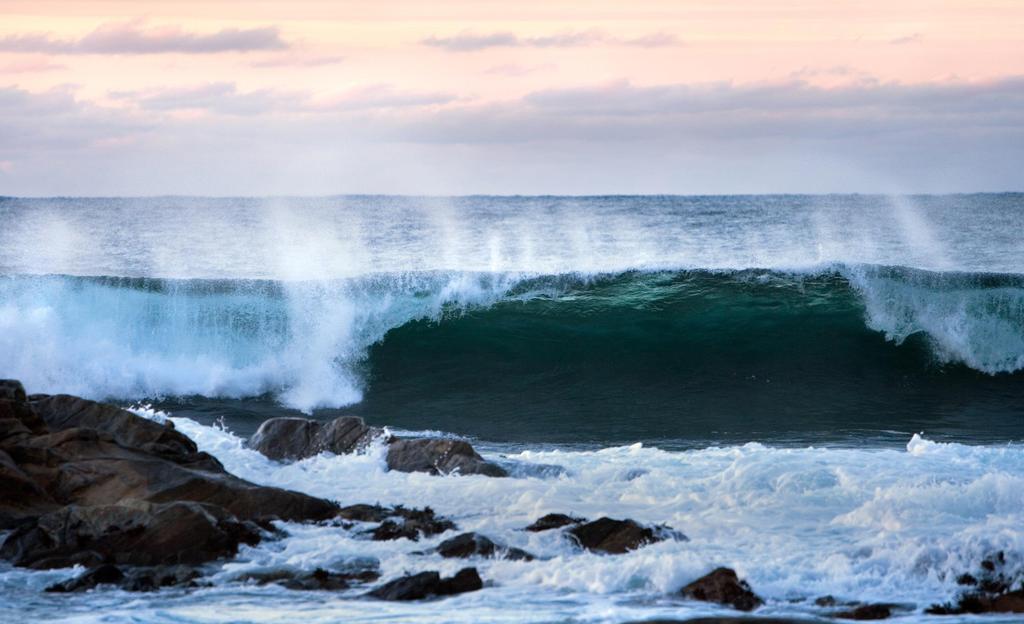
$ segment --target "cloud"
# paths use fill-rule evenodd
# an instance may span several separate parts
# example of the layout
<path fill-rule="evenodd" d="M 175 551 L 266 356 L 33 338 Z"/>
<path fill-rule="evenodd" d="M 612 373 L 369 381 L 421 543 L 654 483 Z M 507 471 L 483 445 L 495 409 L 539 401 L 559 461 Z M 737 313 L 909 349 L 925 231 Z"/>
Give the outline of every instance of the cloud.
<path fill-rule="evenodd" d="M 119 193 L 232 194 L 363 192 L 511 193 L 698 192 L 823 192 L 896 190 L 923 192 L 1020 189 L 1018 163 L 1024 160 L 1024 80 L 1023 76 L 990 81 L 911 84 L 873 82 L 828 89 L 803 82 L 636 85 L 623 81 L 585 87 L 553 89 L 498 103 L 456 99 L 450 95 L 411 92 L 389 85 L 366 86 L 325 97 L 278 91 L 245 91 L 228 82 L 121 95 L 120 107 L 105 107 L 77 99 L 69 87 L 40 93 L 0 88 L 0 160 L 12 163 L 4 181 L 6 194 Z M 165 113 L 199 107 L 210 115 L 171 115 Z"/>
<path fill-rule="evenodd" d="M 253 61 L 247 64 L 251 67 L 262 68 L 301 67 L 317 67 L 331 65 L 340 63 L 345 60 L 345 56 L 331 55 L 310 56 L 309 55 L 291 55 L 279 56 Z"/>
<path fill-rule="evenodd" d="M 267 27 L 248 29 L 229 28 L 208 34 L 198 34 L 186 31 L 177 26 L 148 27 L 141 21 L 104 24 L 79 39 L 59 39 L 47 34 L 14 35 L 0 39 L 0 51 L 34 53 L 67 54 L 153 54 L 172 53 L 197 54 L 227 52 L 243 52 L 286 49 L 288 45 L 281 37 L 278 27 Z"/>
<path fill-rule="evenodd" d="M 681 43 L 675 35 L 661 32 L 649 34 L 633 38 L 624 38 L 612 36 L 599 30 L 587 30 L 583 31 L 568 31 L 545 36 L 521 37 L 511 32 L 497 32 L 486 34 L 478 34 L 467 31 L 448 37 L 432 36 L 421 40 L 421 44 L 454 52 L 469 52 L 498 47 L 567 48 L 588 46 L 601 44 L 633 46 L 649 48 L 677 45 Z"/>
<path fill-rule="evenodd" d="M 909 35 L 896 38 L 889 40 L 888 44 L 897 45 L 904 45 L 908 44 L 919 43 L 923 39 L 923 35 L 920 33 L 914 33 Z"/>
<path fill-rule="evenodd" d="M 0 74 L 12 74 L 45 72 L 66 69 L 66 66 L 52 61 L 48 59 L 29 59 L 27 60 L 18 60 L 4 64 L 0 64 Z"/>
<path fill-rule="evenodd" d="M 196 111 L 219 115 L 248 116 L 278 113 L 296 115 L 321 114 L 423 107 L 446 104 L 457 99 L 454 94 L 404 91 L 385 84 L 362 86 L 327 97 L 315 98 L 308 92 L 265 89 L 241 91 L 234 82 L 215 82 L 187 87 L 113 92 L 109 94 L 112 98 L 133 104 L 142 110 L 159 112 Z"/>

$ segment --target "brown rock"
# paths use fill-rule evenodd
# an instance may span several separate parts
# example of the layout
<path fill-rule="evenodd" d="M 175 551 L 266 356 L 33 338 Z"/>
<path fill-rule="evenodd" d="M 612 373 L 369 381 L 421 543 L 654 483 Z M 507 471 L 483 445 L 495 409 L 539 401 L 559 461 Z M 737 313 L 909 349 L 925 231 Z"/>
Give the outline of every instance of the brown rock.
<path fill-rule="evenodd" d="M 871 620 L 879 620 L 889 618 L 892 614 L 890 605 L 880 604 L 868 604 L 858 606 L 848 610 L 837 612 L 831 615 L 837 618 L 842 619 L 866 621 Z"/>
<path fill-rule="evenodd" d="M 669 538 L 685 540 L 686 537 L 665 527 L 645 527 L 632 520 L 619 520 L 603 517 L 597 520 L 579 525 L 568 531 L 567 535 L 582 547 L 588 550 L 612 554 L 620 554 L 637 549 L 645 545 L 662 541 Z"/>
<path fill-rule="evenodd" d="M 392 509 L 393 517 L 385 520 L 371 532 L 373 541 L 385 541 L 405 538 L 414 541 L 418 541 L 419 537 L 436 535 L 457 528 L 455 524 L 447 519 L 436 515 L 434 511 L 428 507 L 421 510 L 404 508 L 399 506 Z"/>
<path fill-rule="evenodd" d="M 360 450 L 383 433 L 380 429 L 367 426 L 362 418 L 349 416 L 339 418 L 326 424 L 310 419 L 287 417 L 270 419 L 264 422 L 248 442 L 249 446 L 271 459 L 278 460 L 296 460 L 314 456 L 326 450 L 336 454 L 345 454 Z"/>
<path fill-rule="evenodd" d="M 162 424 L 146 419 L 114 405 L 92 401 L 69 395 L 50 395 L 30 402 L 38 415 L 44 420 L 50 431 L 57 432 L 75 428 L 86 428 L 109 434 L 117 444 L 175 460 L 190 460 L 198 451 L 193 441 L 173 428 L 172 423 Z"/>
<path fill-rule="evenodd" d="M 121 446 L 111 435 L 92 429 L 75 428 L 32 438 L 23 445 L 7 449 L 17 467 L 59 504 L 98 505 L 112 504 L 127 498 L 159 503 L 182 500 L 217 505 L 246 521 L 272 517 L 295 521 L 327 519 L 338 509 L 331 503 L 296 492 L 256 485 L 228 474 L 219 466 L 203 461 L 202 453 L 175 457 L 156 456 L 147 451 Z"/>
<path fill-rule="evenodd" d="M 470 531 L 444 541 L 436 549 L 437 553 L 446 558 L 465 558 L 476 556 L 514 560 L 530 561 L 534 559 L 532 555 L 520 549 L 497 544 L 485 536 Z"/>
<path fill-rule="evenodd" d="M 494 477 L 505 477 L 509 474 L 501 467 L 482 458 L 467 441 L 442 438 L 397 438 L 390 443 L 387 455 L 387 464 L 389 469 L 405 472 L 425 472 L 444 475 L 455 474 L 463 475 L 478 474 Z"/>
<path fill-rule="evenodd" d="M 746 582 L 739 579 L 732 569 L 721 567 L 683 587 L 680 591 L 683 597 L 695 600 L 716 603 L 732 607 L 741 611 L 750 611 L 763 604 L 763 600 L 754 593 Z"/>
<path fill-rule="evenodd" d="M 580 524 L 586 522 L 585 518 L 580 518 L 558 513 L 551 513 L 540 518 L 532 524 L 523 529 L 532 532 L 538 532 L 555 529 L 574 524 Z"/>
<path fill-rule="evenodd" d="M 437 571 L 430 571 L 402 577 L 389 582 L 369 592 L 369 596 L 383 600 L 398 601 L 419 600 L 434 596 L 445 596 L 479 590 L 484 586 L 475 568 L 464 568 L 452 577 L 443 579 Z"/>
<path fill-rule="evenodd" d="M 258 528 L 250 523 L 241 522 L 218 507 L 189 502 L 174 502 L 161 505 L 135 501 L 127 504 L 84 507 L 72 505 L 41 517 L 32 526 L 22 526 L 7 538 L 0 549 L 0 556 L 19 566 L 41 569 L 79 565 L 94 566 L 106 563 L 133 565 L 195 564 L 235 554 L 240 543 L 256 544 L 260 538 Z"/>

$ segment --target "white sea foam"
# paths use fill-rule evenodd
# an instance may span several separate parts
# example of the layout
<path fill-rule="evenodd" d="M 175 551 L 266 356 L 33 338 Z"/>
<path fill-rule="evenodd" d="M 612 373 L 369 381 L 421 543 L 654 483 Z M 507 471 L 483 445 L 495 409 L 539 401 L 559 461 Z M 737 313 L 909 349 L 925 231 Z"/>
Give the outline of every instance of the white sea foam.
<path fill-rule="evenodd" d="M 367 621 L 386 616 L 403 621 L 430 621 L 442 614 L 468 621 L 553 621 L 612 622 L 632 618 L 722 613 L 717 607 L 672 600 L 671 593 L 716 565 L 734 566 L 768 602 L 763 614 L 807 615 L 817 611 L 809 602 L 821 595 L 906 604 L 914 614 L 957 593 L 956 574 L 977 569 L 984 557 L 1004 550 L 1010 572 L 1024 573 L 1024 449 L 1017 445 L 980 447 L 934 442 L 916 434 L 904 449 L 774 448 L 758 444 L 671 453 L 639 444 L 590 452 L 525 451 L 504 458 L 518 462 L 562 465 L 568 473 L 552 478 L 439 477 L 385 471 L 382 446 L 354 456 L 322 455 L 284 466 L 244 447 L 243 441 L 224 429 L 171 417 L 177 428 L 220 459 L 229 471 L 260 483 L 296 489 L 342 502 L 428 505 L 457 521 L 460 530 L 473 530 L 540 556 L 535 562 L 473 561 L 491 586 L 476 594 L 414 607 L 355 600 L 355 592 L 329 596 L 239 585 L 233 579 L 252 570 L 329 568 L 366 558 L 378 559 L 385 580 L 411 570 L 434 569 L 451 574 L 467 563 L 420 553 L 455 532 L 422 541 L 373 542 L 339 527 L 284 525 L 290 537 L 247 549 L 214 572 L 215 588 L 187 595 L 171 591 L 140 602 L 126 594 L 100 594 L 105 621 L 127 621 L 131 618 L 167 622 L 290 621 L 299 610 L 308 622 Z M 580 553 L 557 532 L 529 533 L 519 529 L 548 512 L 569 512 L 595 518 L 602 515 L 670 525 L 684 532 L 691 541 L 659 543 L 619 557 Z M 38 591 L 38 586 L 70 574 L 9 571 L 0 574 L 3 592 Z M 59 599 L 32 597 L 39 614 L 59 608 Z M 135 412 L 158 420 L 169 416 L 142 407 Z M 78 621 L 94 621 L 95 614 L 80 614 Z M 93 599 L 69 599 L 84 607 Z"/>

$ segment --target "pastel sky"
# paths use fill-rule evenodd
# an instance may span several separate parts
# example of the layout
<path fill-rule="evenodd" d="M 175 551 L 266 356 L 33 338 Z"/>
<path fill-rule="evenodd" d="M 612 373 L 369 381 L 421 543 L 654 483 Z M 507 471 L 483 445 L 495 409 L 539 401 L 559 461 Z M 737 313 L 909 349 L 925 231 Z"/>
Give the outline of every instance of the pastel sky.
<path fill-rule="evenodd" d="M 432 194 L 858 192 L 1024 191 L 1024 3 L 1020 0 L 656 0 L 606 1 L 420 0 L 332 1 L 322 0 L 0 0 L 0 195 L 229 195 L 371 193 Z"/>

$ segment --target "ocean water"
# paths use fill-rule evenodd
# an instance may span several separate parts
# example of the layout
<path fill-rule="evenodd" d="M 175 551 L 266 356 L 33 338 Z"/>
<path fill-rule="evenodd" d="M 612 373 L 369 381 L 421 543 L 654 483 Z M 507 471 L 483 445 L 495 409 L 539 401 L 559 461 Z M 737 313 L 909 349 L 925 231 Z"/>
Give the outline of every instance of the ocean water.
<path fill-rule="evenodd" d="M 341 501 L 428 504 L 460 525 L 538 554 L 541 561 L 476 561 L 487 587 L 480 592 L 423 604 L 386 604 L 345 593 L 308 593 L 245 585 L 233 579 L 251 569 L 337 567 L 364 557 L 378 560 L 385 579 L 409 570 L 454 571 L 464 563 L 416 553 L 443 539 L 373 543 L 336 528 L 289 526 L 290 538 L 244 550 L 237 560 L 210 567 L 216 586 L 191 593 L 44 595 L 39 589 L 75 571 L 29 572 L 0 567 L 0 617 L 116 622 L 461 621 L 609 622 L 728 613 L 724 608 L 674 599 L 675 590 L 719 564 L 735 567 L 768 602 L 761 614 L 814 619 L 818 595 L 899 603 L 903 621 L 928 619 L 921 610 L 956 594 L 955 575 L 977 568 L 984 556 L 1004 549 L 1011 569 L 1024 572 L 1024 194 L 895 197 L 865 196 L 623 197 L 0 199 L 0 377 L 20 378 L 31 392 L 67 392 L 129 405 L 148 418 L 169 419 L 239 476 Z M 291 465 L 276 464 L 244 448 L 244 440 L 267 417 L 302 413 L 323 419 L 357 413 L 373 424 L 468 437 L 485 455 L 514 467 L 510 479 L 387 473 L 378 447 L 358 456 L 321 456 Z M 577 553 L 555 533 L 529 534 L 519 529 L 548 511 L 669 523 L 691 538 L 613 557 Z"/>

